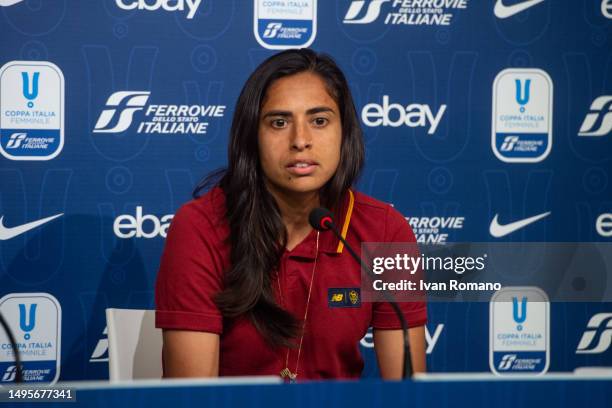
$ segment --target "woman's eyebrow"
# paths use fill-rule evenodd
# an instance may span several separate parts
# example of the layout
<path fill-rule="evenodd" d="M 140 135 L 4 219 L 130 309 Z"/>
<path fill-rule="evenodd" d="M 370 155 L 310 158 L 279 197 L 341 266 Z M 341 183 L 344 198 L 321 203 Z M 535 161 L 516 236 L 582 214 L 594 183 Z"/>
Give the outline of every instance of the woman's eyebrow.
<path fill-rule="evenodd" d="M 307 110 L 306 113 L 306 114 L 310 115 L 325 112 L 329 112 L 335 114 L 335 111 L 330 107 L 325 106 L 321 106 L 319 107 L 315 107 Z"/>
<path fill-rule="evenodd" d="M 262 117 L 262 119 L 273 116 L 278 117 L 278 116 L 283 117 L 290 117 L 292 116 L 292 112 L 288 111 L 276 110 L 271 110 L 273 111 L 266 112 Z"/>
<path fill-rule="evenodd" d="M 290 117 L 294 115 L 291 111 L 277 110 L 272 110 L 265 113 L 262 117 L 262 119 L 273 116 L 276 117 Z M 311 115 L 324 112 L 329 112 L 335 114 L 335 112 L 332 108 L 325 106 L 320 106 L 318 107 L 311 108 L 306 111 L 306 115 Z"/>

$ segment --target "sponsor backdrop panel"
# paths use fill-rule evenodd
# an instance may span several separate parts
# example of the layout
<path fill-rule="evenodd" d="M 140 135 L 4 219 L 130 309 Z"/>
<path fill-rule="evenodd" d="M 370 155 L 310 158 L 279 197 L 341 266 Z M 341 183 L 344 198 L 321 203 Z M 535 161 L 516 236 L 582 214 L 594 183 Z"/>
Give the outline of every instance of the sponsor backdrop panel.
<path fill-rule="evenodd" d="M 233 106 L 247 75 L 265 58 L 286 47 L 309 47 L 332 54 L 348 77 L 365 133 L 367 164 L 357 188 L 393 205 L 405 215 L 420 242 L 435 243 L 470 241 L 609 241 L 612 236 L 612 76 L 612 0 L 491 0 L 299 0 L 141 0 L 67 1 L 0 0 L 0 304 L 0 309 L 14 328 L 24 354 L 29 381 L 45 381 L 108 378 L 105 307 L 153 308 L 153 288 L 166 232 L 175 211 L 187 200 L 198 179 L 224 164 Z M 508 298 L 507 307 L 492 308 L 486 303 L 430 304 L 427 331 L 428 367 L 434 371 L 552 371 L 571 371 L 578 367 L 612 365 L 612 305 L 605 303 L 533 303 L 518 295 Z M 492 327 L 508 336 L 524 327 L 531 329 L 545 321 L 529 345 L 492 340 Z M 0 333 L 0 382 L 13 380 L 15 373 L 5 335 Z M 370 334 L 361 341 L 366 366 L 364 376 L 377 376 Z M 547 345 L 546 362 L 523 357 L 523 353 L 541 353 Z M 577 279 L 572 282 L 578 290 L 589 281 Z"/>

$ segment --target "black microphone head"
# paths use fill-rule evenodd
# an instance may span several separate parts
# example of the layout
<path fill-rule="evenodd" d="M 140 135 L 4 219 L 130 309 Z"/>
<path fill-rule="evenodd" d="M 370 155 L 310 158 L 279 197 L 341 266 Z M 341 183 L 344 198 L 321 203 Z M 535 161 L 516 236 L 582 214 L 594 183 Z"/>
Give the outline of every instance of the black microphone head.
<path fill-rule="evenodd" d="M 334 221 L 333 218 L 333 214 L 328 209 L 321 207 L 312 210 L 309 215 L 309 222 L 311 226 L 315 229 L 319 231 L 324 231 L 330 229 L 329 224 L 333 225 Z"/>

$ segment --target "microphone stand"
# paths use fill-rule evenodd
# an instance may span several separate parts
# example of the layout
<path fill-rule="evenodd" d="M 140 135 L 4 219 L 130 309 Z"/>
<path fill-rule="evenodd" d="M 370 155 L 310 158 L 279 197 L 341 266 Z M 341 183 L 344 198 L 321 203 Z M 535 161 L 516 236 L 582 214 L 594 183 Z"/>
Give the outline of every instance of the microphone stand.
<path fill-rule="evenodd" d="M 407 323 L 404 316 L 396 302 L 393 299 L 386 291 L 382 292 L 388 302 L 399 318 L 402 329 L 404 354 L 402 374 L 402 378 L 412 378 L 413 374 L 413 370 L 408 337 L 407 328 Z M 331 217 L 324 217 L 320 225 L 322 225 L 332 231 L 337 238 L 342 242 L 352 256 L 368 273 L 371 278 L 375 276 L 369 266 L 359 257 L 348 243 L 342 236 L 331 219 Z"/>
<path fill-rule="evenodd" d="M 21 363 L 19 351 L 13 334 L 10 328 L 0 312 L 0 324 L 4 329 L 8 337 L 15 354 L 16 373 L 15 382 L 19 383 L 23 382 Z"/>

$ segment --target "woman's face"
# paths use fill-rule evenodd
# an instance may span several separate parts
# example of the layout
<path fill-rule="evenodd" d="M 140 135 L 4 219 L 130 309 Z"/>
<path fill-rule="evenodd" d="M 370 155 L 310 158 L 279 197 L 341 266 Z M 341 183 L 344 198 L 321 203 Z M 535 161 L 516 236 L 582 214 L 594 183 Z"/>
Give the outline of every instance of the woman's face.
<path fill-rule="evenodd" d="M 334 174 L 339 164 L 342 134 L 340 113 L 336 102 L 327 92 L 324 81 L 317 75 L 310 72 L 303 72 L 276 80 L 268 88 L 261 110 L 258 131 L 259 157 L 268 187 L 272 193 L 277 192 L 285 194 L 317 192 Z"/>

